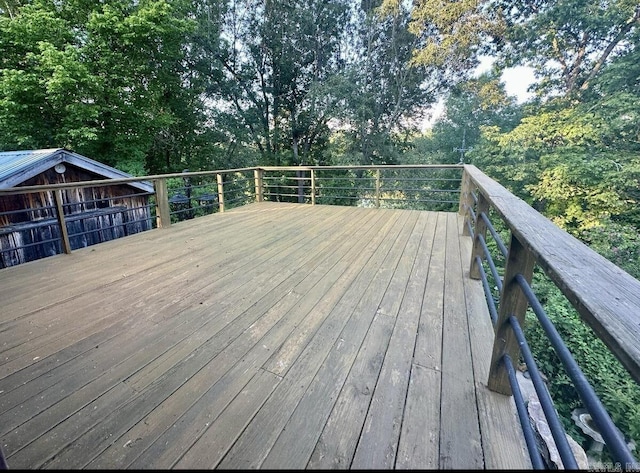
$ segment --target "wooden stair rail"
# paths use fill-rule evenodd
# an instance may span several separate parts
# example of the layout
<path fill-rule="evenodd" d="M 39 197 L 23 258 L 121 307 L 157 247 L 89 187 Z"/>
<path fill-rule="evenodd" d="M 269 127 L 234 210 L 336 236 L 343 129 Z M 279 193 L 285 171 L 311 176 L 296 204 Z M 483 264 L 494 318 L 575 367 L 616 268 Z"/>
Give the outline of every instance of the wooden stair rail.
<path fill-rule="evenodd" d="M 576 309 L 582 318 L 620 361 L 636 381 L 640 383 L 640 282 L 580 241 L 557 226 L 522 200 L 472 165 L 464 165 L 464 172 L 480 193 L 503 219 L 525 252 L 529 253 L 536 263 L 558 287 Z"/>

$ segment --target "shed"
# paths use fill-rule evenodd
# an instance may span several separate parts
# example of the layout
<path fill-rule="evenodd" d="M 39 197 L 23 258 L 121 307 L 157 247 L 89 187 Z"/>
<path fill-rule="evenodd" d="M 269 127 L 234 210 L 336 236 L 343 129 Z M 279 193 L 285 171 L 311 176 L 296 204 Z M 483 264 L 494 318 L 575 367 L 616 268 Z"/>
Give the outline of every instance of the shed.
<path fill-rule="evenodd" d="M 153 186 L 146 182 L 133 182 L 106 186 L 87 187 L 62 190 L 62 197 L 67 229 L 72 250 L 132 234 L 152 228 L 152 220 L 148 197 L 153 193 Z M 0 196 L 0 268 L 11 266 L 62 252 L 60 230 L 57 218 L 53 192 L 43 192 Z M 0 152 L 0 189 L 6 189 L 27 186 L 56 184 L 83 181 L 126 178 L 132 176 L 119 170 L 62 148 Z"/>

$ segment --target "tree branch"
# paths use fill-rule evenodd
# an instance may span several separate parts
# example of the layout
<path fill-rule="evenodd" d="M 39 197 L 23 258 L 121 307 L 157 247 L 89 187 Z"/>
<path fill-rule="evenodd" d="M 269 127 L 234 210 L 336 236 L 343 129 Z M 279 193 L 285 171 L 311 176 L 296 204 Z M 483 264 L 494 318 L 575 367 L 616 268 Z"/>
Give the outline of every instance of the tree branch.
<path fill-rule="evenodd" d="M 600 71 L 607 59 L 614 49 L 624 38 L 634 26 L 635 24 L 640 22 L 640 5 L 638 5 L 635 10 L 634 14 L 622 27 L 614 39 L 609 44 L 579 89 L 582 91 L 587 90 L 592 80 Z"/>

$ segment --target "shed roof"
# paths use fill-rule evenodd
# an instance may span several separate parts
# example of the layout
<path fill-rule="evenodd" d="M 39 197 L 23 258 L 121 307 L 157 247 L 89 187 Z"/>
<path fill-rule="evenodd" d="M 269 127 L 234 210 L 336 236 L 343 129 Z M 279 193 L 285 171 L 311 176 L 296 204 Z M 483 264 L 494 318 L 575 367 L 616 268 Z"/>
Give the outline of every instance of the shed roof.
<path fill-rule="evenodd" d="M 10 151 L 0 152 L 0 190 L 14 187 L 31 178 L 51 168 L 60 163 L 67 163 L 108 179 L 128 178 L 133 176 L 119 170 L 62 148 Z M 153 192 L 153 186 L 147 182 L 132 182 L 125 184 L 147 192 Z"/>

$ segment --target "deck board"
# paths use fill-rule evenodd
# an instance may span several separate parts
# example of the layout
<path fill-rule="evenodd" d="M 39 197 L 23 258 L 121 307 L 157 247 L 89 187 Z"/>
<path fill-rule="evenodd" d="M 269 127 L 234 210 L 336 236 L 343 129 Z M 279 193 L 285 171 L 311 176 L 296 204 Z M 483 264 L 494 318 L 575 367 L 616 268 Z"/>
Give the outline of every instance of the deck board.
<path fill-rule="evenodd" d="M 456 248 L 459 244 L 454 236 L 460 232 L 452 214 L 447 220 L 447 230 L 444 299 L 444 309 L 442 339 L 442 362 L 440 430 L 440 469 L 476 469 L 481 467 L 484 461 L 482 452 L 472 360 L 469 339 L 469 328 L 464 296 L 463 283 L 460 273 L 461 264 L 460 253 Z"/>
<path fill-rule="evenodd" d="M 401 210 L 260 203 L 150 231 L 0 271 L 0 437 L 10 468 L 462 468 L 529 468 L 511 399 L 486 390 L 486 377 L 490 358 L 492 329 L 480 286 L 468 278 L 469 237 L 462 237 L 458 215 Z"/>
<path fill-rule="evenodd" d="M 440 442 L 441 378 L 443 305 L 446 245 L 440 243 L 446 241 L 446 214 L 434 215 L 433 234 L 434 241 L 431 245 L 431 252 L 428 264 L 423 299 L 421 303 L 408 389 L 396 464 L 397 469 L 435 469 L 439 468 Z"/>

